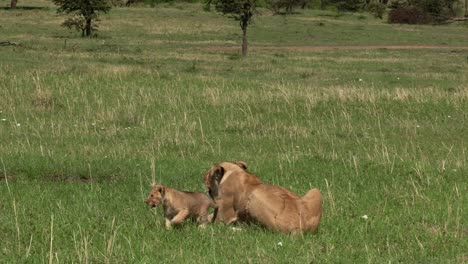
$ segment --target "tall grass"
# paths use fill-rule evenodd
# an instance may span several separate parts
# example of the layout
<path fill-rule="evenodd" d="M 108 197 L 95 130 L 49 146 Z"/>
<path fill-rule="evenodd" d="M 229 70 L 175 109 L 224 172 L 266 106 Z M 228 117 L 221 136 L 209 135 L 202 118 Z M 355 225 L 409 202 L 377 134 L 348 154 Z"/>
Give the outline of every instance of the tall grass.
<path fill-rule="evenodd" d="M 202 12 L 202 5 L 176 4 L 169 6 L 117 8 L 103 18 L 98 38 L 86 39 L 59 26 L 62 19 L 47 1 L 29 0 L 18 3 L 39 9 L 0 10 L 1 38 L 21 43 L 19 47 L 0 47 L 0 242 L 0 259 L 7 263 L 29 262 L 130 263 L 178 262 L 189 263 L 366 263 L 462 263 L 467 261 L 467 139 L 468 56 L 466 28 L 462 26 L 395 26 L 361 15 L 347 14 L 337 17 L 332 12 L 310 11 L 291 16 L 271 16 L 264 10 L 249 30 L 251 47 L 267 46 L 272 49 L 253 49 L 248 58 L 241 58 L 236 50 L 218 50 L 213 47 L 238 45 L 240 34 L 237 23 L 213 13 Z M 156 181 L 181 190 L 203 191 L 202 176 L 212 163 L 225 160 L 243 160 L 266 182 L 283 186 L 301 194 L 314 187 L 322 190 L 325 212 L 319 233 L 293 236 L 274 233 L 253 225 L 236 232 L 221 224 L 211 225 L 204 231 L 191 222 L 170 232 L 164 229 L 161 209 L 150 210 L 143 202 L 151 182 Z M 275 49 L 274 46 L 337 45 L 444 45 L 454 48 L 412 49 L 333 50 L 315 51 Z"/>

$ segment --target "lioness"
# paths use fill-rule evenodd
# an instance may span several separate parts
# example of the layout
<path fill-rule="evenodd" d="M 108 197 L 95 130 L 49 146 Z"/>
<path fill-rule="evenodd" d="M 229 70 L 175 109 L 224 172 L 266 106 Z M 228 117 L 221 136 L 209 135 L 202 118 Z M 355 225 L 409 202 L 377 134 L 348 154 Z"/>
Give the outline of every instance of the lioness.
<path fill-rule="evenodd" d="M 286 189 L 281 187 L 262 183 L 260 179 L 255 175 L 247 171 L 247 166 L 245 162 L 223 162 L 219 164 L 213 165 L 204 177 L 204 182 L 208 190 L 210 195 L 215 201 L 218 207 L 215 211 L 216 220 L 226 223 L 255 221 L 263 225 L 272 230 L 288 233 L 295 233 L 305 231 L 313 231 L 317 229 L 319 225 L 322 213 L 322 200 L 320 191 L 317 189 L 312 189 L 307 192 L 305 196 L 301 197 Z"/>
<path fill-rule="evenodd" d="M 153 184 L 151 191 L 146 201 L 147 204 L 154 208 L 155 207 L 162 203 L 164 212 L 165 222 L 166 229 L 170 229 L 172 225 L 182 224 L 186 218 L 191 218 L 203 227 L 208 223 L 208 212 L 210 207 L 215 208 L 216 206 L 213 202 L 207 195 L 203 193 L 180 191 L 161 185 Z"/>

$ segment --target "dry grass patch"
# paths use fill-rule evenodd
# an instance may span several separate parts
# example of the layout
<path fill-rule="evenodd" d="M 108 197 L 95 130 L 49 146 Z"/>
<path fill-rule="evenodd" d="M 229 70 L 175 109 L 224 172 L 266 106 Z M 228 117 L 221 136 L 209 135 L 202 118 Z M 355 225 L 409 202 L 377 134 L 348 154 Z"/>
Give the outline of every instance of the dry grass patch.
<path fill-rule="evenodd" d="M 200 23 L 194 24 L 190 21 L 177 21 L 170 19 L 158 23 L 153 25 L 147 25 L 144 30 L 150 34 L 159 35 L 166 35 L 185 34 L 193 36 L 198 36 L 202 35 L 206 33 L 214 33 L 234 31 L 236 27 L 228 25 L 218 24 L 213 24 Z"/>

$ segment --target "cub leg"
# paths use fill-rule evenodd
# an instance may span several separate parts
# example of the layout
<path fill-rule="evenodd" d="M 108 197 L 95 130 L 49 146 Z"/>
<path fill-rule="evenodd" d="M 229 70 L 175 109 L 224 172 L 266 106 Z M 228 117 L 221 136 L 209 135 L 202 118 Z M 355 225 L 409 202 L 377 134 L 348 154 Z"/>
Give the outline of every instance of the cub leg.
<path fill-rule="evenodd" d="M 173 225 L 175 225 L 182 224 L 186 218 L 189 214 L 189 210 L 187 209 L 182 209 L 178 214 L 174 216 L 172 220 L 169 222 Z"/>
<path fill-rule="evenodd" d="M 165 226 L 166 230 L 170 230 L 172 228 L 171 221 L 170 219 L 166 218 L 165 219 Z"/>
<path fill-rule="evenodd" d="M 205 228 L 207 223 L 209 222 L 208 215 L 208 208 L 204 208 L 206 209 L 202 209 L 198 218 L 197 219 L 197 223 L 200 224 L 199 228 Z"/>

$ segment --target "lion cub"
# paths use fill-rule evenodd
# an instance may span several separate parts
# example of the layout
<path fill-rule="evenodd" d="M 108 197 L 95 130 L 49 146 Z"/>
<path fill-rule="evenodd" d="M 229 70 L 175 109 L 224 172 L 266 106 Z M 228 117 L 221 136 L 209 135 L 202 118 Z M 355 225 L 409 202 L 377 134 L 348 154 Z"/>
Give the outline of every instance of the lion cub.
<path fill-rule="evenodd" d="M 153 208 L 162 203 L 164 211 L 165 223 L 166 229 L 170 229 L 172 225 L 178 225 L 183 223 L 186 218 L 191 218 L 203 227 L 209 222 L 208 215 L 209 208 L 216 208 L 215 203 L 205 193 L 179 191 L 159 184 L 153 184 L 152 189 L 146 201 L 146 203 Z"/>

